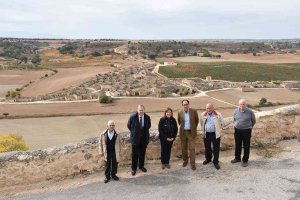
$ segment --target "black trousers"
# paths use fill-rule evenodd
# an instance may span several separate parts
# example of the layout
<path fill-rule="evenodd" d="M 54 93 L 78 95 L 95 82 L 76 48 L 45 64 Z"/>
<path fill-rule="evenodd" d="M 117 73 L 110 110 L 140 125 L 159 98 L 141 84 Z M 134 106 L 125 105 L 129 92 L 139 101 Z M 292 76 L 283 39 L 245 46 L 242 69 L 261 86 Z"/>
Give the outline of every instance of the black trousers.
<path fill-rule="evenodd" d="M 250 145 L 251 135 L 252 129 L 239 129 L 235 128 L 234 136 L 235 138 L 235 159 L 237 160 L 241 160 L 242 144 L 244 149 L 244 154 L 242 160 L 244 162 L 248 162 L 250 153 Z"/>
<path fill-rule="evenodd" d="M 145 141 L 142 140 L 139 144 L 135 145 L 132 145 L 132 163 L 131 167 L 133 171 L 136 171 L 137 169 L 137 164 L 141 170 L 144 166 L 145 156 L 147 146 Z"/>
<path fill-rule="evenodd" d="M 106 166 L 105 171 L 105 175 L 107 179 L 110 179 L 110 177 L 114 177 L 117 173 L 117 171 L 118 163 L 116 159 L 116 154 L 111 154 L 113 155 L 108 155 L 107 158 Z"/>
<path fill-rule="evenodd" d="M 161 144 L 161 163 L 164 164 L 169 164 L 171 154 L 171 150 L 173 142 L 170 142 L 166 140 L 162 139 L 160 140 Z"/>
<path fill-rule="evenodd" d="M 206 132 L 206 138 L 204 138 L 205 152 L 205 157 L 207 161 L 211 161 L 213 154 L 213 162 L 214 164 L 218 164 L 219 163 L 219 159 L 220 143 L 220 137 L 218 138 L 216 138 L 215 132 Z M 213 144 L 213 149 L 212 151 L 211 144 Z"/>

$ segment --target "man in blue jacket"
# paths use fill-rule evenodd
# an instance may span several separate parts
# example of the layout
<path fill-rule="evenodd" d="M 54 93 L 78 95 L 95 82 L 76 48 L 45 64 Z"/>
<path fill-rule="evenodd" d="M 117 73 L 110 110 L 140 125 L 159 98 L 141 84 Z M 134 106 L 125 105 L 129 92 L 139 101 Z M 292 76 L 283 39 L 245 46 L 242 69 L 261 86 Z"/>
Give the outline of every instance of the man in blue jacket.
<path fill-rule="evenodd" d="M 147 170 L 144 166 L 145 156 L 147 146 L 149 143 L 149 130 L 151 127 L 151 120 L 149 116 L 145 113 L 145 107 L 142 105 L 138 105 L 138 109 L 137 112 L 130 116 L 129 120 L 128 121 L 127 126 L 130 131 L 130 139 L 132 146 L 132 162 L 131 167 L 132 171 L 131 173 L 133 177 L 136 173 L 137 167 L 137 165 L 139 165 L 139 169 L 144 172 L 147 172 Z"/>

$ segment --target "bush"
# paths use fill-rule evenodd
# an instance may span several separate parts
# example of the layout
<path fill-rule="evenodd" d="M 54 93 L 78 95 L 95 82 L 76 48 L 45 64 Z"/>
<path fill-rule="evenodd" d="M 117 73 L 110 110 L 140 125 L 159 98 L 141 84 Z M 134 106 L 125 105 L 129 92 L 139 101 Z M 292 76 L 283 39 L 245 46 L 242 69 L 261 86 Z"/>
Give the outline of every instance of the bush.
<path fill-rule="evenodd" d="M 36 54 L 32 57 L 31 62 L 34 64 L 39 64 L 41 61 L 41 59 L 39 55 L 37 54 Z"/>
<path fill-rule="evenodd" d="M 99 102 L 101 103 L 105 103 L 105 104 L 113 102 L 112 101 L 112 99 L 107 96 L 107 95 L 103 93 L 103 95 L 102 93 L 99 97 Z"/>
<path fill-rule="evenodd" d="M 9 98 L 17 98 L 15 97 L 20 96 L 20 91 L 9 91 L 6 93 L 6 97 Z"/>
<path fill-rule="evenodd" d="M 263 106 L 267 103 L 267 99 L 263 97 L 264 98 L 261 98 L 259 102 L 259 106 Z"/>
<path fill-rule="evenodd" d="M 158 56 L 155 54 L 150 54 L 149 53 L 148 58 L 153 60 Z"/>
<path fill-rule="evenodd" d="M 59 48 L 58 49 L 61 54 L 73 54 L 76 49 L 77 51 L 78 46 L 77 43 L 69 43 L 71 42 L 68 43 L 65 45 Z"/>
<path fill-rule="evenodd" d="M 25 143 L 22 136 L 19 136 L 15 134 L 8 134 L 10 135 L 6 135 L 0 136 L 0 153 L 14 151 L 25 151 L 29 149 L 27 145 Z"/>

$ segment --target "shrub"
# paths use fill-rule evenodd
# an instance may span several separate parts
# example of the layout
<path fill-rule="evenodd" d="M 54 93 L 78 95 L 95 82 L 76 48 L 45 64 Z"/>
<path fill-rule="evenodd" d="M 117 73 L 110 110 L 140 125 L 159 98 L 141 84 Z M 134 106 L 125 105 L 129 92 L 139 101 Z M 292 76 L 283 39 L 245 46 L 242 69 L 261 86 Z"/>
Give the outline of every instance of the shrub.
<path fill-rule="evenodd" d="M 267 99 L 263 97 L 264 98 L 261 98 L 259 102 L 259 106 L 263 106 L 267 103 Z"/>
<path fill-rule="evenodd" d="M 24 140 L 23 141 L 23 137 L 15 134 L 8 134 L 10 135 L 6 135 L 0 136 L 0 153 L 14 151 L 25 151 L 29 149 Z"/>
<path fill-rule="evenodd" d="M 105 103 L 105 104 L 113 102 L 112 101 L 112 99 L 111 99 L 104 93 L 100 95 L 99 98 L 99 102 L 101 103 Z"/>
<path fill-rule="evenodd" d="M 36 54 L 32 57 L 31 62 L 34 64 L 39 64 L 41 61 L 41 59 L 39 55 L 37 54 Z"/>
<path fill-rule="evenodd" d="M 6 97 L 9 98 L 15 98 L 20 95 L 20 91 L 9 91 L 6 93 Z"/>
<path fill-rule="evenodd" d="M 73 54 L 74 52 L 78 47 L 77 43 L 69 43 L 71 42 L 68 43 L 65 45 L 59 48 L 58 49 L 61 54 Z"/>

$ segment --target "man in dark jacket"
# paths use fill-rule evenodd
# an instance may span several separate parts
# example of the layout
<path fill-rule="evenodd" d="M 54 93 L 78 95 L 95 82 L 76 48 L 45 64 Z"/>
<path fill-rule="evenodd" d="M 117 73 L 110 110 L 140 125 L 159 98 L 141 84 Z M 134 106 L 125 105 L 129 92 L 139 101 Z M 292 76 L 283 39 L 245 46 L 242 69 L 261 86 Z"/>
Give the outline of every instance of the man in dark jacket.
<path fill-rule="evenodd" d="M 151 120 L 149 116 L 145 113 L 145 108 L 143 105 L 139 105 L 138 108 L 137 112 L 130 116 L 129 120 L 128 121 L 127 126 L 130 131 L 130 139 L 132 146 L 132 163 L 131 167 L 132 171 L 132 175 L 133 177 L 136 173 L 138 163 L 139 165 L 139 170 L 140 168 L 143 172 L 147 172 L 147 170 L 144 166 L 145 155 L 147 146 L 149 142 L 149 130 L 151 127 Z"/>

